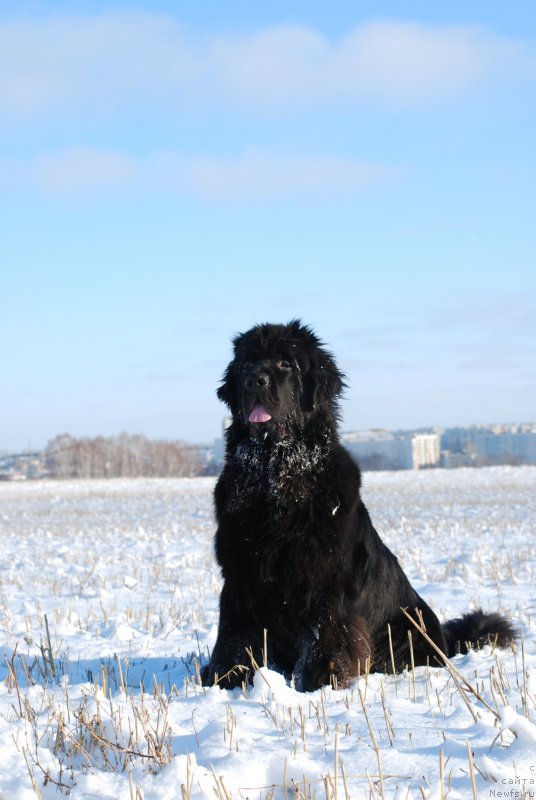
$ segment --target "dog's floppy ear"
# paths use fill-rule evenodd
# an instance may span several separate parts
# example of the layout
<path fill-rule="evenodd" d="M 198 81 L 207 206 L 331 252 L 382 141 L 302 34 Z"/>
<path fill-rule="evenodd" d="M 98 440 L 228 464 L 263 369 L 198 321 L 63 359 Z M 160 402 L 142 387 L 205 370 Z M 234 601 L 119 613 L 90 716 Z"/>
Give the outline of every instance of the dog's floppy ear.
<path fill-rule="evenodd" d="M 328 353 L 322 353 L 319 363 L 315 368 L 316 377 L 315 388 L 315 402 L 319 405 L 326 405 L 334 402 L 339 398 L 344 386 L 343 375 L 339 370 L 333 358 Z"/>
<path fill-rule="evenodd" d="M 237 413 L 238 407 L 238 403 L 236 381 L 234 366 L 234 362 L 231 362 L 224 373 L 221 386 L 217 390 L 217 397 L 228 406 L 233 414 Z"/>
<path fill-rule="evenodd" d="M 323 409 L 337 415 L 338 400 L 345 386 L 343 373 L 338 368 L 332 356 L 320 346 L 310 361 L 309 369 L 304 377 L 304 392 L 308 411 L 312 412 Z"/>

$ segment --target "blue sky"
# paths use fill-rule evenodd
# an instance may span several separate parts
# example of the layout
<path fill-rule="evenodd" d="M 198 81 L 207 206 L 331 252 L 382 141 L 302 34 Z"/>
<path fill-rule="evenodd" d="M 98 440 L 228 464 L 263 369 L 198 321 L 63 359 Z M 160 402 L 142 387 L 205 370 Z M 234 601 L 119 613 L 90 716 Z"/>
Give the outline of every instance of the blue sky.
<path fill-rule="evenodd" d="M 535 240 L 536 12 L 534 3 L 309 3 L 22 3 L 0 5 L 0 333 L 3 343 L 0 401 L 0 451 L 42 446 L 57 433 L 112 435 L 124 431 L 204 442 L 219 435 L 223 410 L 214 393 L 230 354 L 230 337 L 258 322 L 303 318 L 331 346 L 350 383 L 343 404 L 343 429 L 463 424 L 536 418 L 536 245 Z"/>

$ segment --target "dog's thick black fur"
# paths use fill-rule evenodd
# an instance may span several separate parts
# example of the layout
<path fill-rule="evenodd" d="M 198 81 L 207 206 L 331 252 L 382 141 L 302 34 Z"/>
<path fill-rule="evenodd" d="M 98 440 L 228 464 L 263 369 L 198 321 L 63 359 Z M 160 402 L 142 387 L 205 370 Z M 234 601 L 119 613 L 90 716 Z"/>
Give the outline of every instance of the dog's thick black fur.
<path fill-rule="evenodd" d="M 265 628 L 267 632 L 267 662 L 289 676 L 294 673 L 297 687 L 307 692 L 336 679 L 341 688 L 366 669 L 392 671 L 388 629 L 389 624 L 397 671 L 411 662 L 407 630 L 412 630 L 414 664 L 438 663 L 436 652 L 403 615 L 402 608 L 423 621 L 428 635 L 448 656 L 494 639 L 502 647 L 516 634 L 508 621 L 500 616 L 477 611 L 441 625 L 433 611 L 412 588 L 398 561 L 380 539 L 360 498 L 360 471 L 337 436 L 338 399 L 345 384 L 334 360 L 310 328 L 294 320 L 287 325 L 261 324 L 234 339 L 235 357 L 226 370 L 218 395 L 232 411 L 232 423 L 228 430 L 225 466 L 214 491 L 218 528 L 215 541 L 216 554 L 223 576 L 218 637 L 209 663 L 202 671 L 203 682 L 210 685 L 217 679 L 224 688 L 239 685 L 246 677 L 238 665 L 251 668 L 252 658 L 262 664 Z"/>

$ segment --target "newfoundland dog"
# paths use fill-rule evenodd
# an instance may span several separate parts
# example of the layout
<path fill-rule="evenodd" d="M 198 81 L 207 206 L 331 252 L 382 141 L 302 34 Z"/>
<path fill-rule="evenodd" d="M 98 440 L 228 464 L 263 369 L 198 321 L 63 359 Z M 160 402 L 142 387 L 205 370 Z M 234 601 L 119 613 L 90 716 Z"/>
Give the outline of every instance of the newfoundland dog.
<path fill-rule="evenodd" d="M 297 688 L 308 692 L 331 682 L 342 688 L 366 670 L 401 670 L 408 664 L 438 663 L 437 651 L 410 623 L 402 610 L 406 610 L 425 627 L 427 635 L 447 656 L 490 641 L 505 647 L 516 634 L 509 622 L 497 614 L 486 614 L 479 610 L 443 624 L 411 586 L 397 559 L 381 540 L 360 497 L 360 470 L 337 437 L 338 400 L 344 386 L 343 377 L 331 355 L 310 328 L 295 320 L 286 325 L 261 324 L 234 338 L 234 357 L 225 372 L 217 395 L 231 409 L 232 423 L 227 431 L 225 466 L 215 488 L 215 504 L 218 527 L 215 539 L 215 553 L 223 575 L 218 636 L 209 663 L 202 671 L 202 682 L 230 688 L 241 684 L 256 663 L 268 662 L 273 668 L 295 678 Z"/>

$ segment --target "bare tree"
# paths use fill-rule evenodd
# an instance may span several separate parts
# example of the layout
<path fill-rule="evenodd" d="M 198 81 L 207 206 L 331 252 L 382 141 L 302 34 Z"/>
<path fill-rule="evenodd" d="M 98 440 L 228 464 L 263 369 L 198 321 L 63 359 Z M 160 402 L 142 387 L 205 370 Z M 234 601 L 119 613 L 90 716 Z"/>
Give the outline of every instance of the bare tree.
<path fill-rule="evenodd" d="M 50 441 L 46 449 L 46 463 L 51 476 L 61 478 L 144 477 L 174 477 L 200 475 L 202 465 L 196 448 L 179 441 L 151 440 L 140 434 L 131 434 L 123 433 L 116 437 L 75 438 L 67 434 L 63 434 Z"/>

